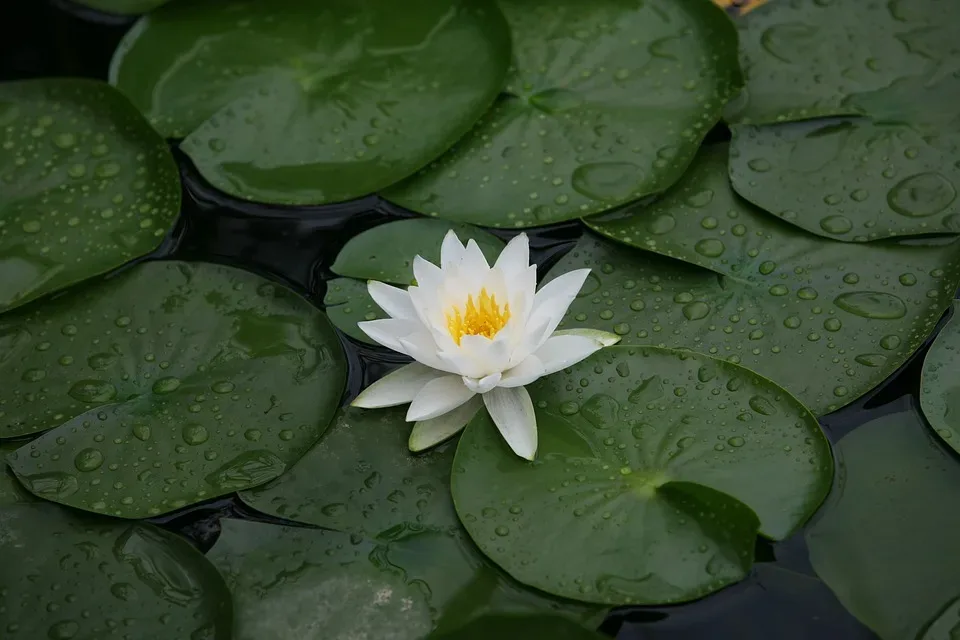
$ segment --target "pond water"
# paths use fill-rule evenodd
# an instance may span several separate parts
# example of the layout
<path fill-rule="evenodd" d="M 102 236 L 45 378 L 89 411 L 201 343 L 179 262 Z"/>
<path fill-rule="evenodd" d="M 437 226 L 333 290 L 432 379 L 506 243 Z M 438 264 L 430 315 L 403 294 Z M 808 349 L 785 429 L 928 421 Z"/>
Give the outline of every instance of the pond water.
<path fill-rule="evenodd" d="M 185 190 L 180 222 L 161 248 L 145 260 L 179 259 L 216 262 L 241 267 L 290 286 L 320 307 L 331 263 L 346 241 L 361 231 L 411 214 L 374 197 L 344 204 L 316 207 L 280 207 L 253 205 L 226 197 L 205 184 L 184 154 L 177 153 Z M 852 640 L 877 637 L 847 613 L 812 570 L 802 532 L 781 543 L 758 542 L 756 567 L 748 580 L 695 603 L 671 607 L 627 607 L 613 610 L 600 630 L 621 639 L 690 638 L 788 639 L 813 637 Z M 9 1 L 0 10 L 2 28 L 0 80 L 58 76 L 82 76 L 104 79 L 112 51 L 132 20 L 113 18 L 64 3 Z M 928 344 L 882 386 L 856 402 L 820 421 L 833 443 L 876 416 L 903 410 L 909 396 L 918 407 L 920 369 Z M 246 507 L 237 498 L 225 498 L 156 519 L 152 522 L 186 537 L 204 552 L 212 546 L 219 532 L 219 518 L 226 517 L 276 522 Z M 348 397 L 402 361 L 386 352 L 343 339 L 349 360 Z M 570 248 L 583 230 L 577 222 L 532 230 L 531 244 L 542 275 Z M 711 133 L 710 140 L 721 141 L 730 136 L 722 127 Z M 495 232 L 506 240 L 510 232 Z"/>

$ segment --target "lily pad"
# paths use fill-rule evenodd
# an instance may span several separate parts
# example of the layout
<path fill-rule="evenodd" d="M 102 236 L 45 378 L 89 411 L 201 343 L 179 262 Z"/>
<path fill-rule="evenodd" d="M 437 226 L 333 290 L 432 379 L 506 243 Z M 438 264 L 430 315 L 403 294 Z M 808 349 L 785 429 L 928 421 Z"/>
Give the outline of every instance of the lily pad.
<path fill-rule="evenodd" d="M 341 250 L 330 269 L 336 274 L 362 280 L 375 280 L 402 286 L 415 284 L 412 267 L 414 257 L 418 255 L 435 264 L 440 264 L 440 251 L 443 239 L 450 230 L 454 230 L 463 244 L 471 239 L 475 240 L 489 263 L 493 264 L 504 247 L 504 242 L 490 233 L 470 225 L 427 219 L 406 219 L 379 225 L 350 239 Z"/>
<path fill-rule="evenodd" d="M 6 455 L 11 453 L 25 443 L 9 443 L 0 442 L 0 509 L 12 504 L 33 502 L 37 499 L 23 487 L 9 468 L 6 459 Z"/>
<path fill-rule="evenodd" d="M 345 379 L 345 363 L 336 334 L 321 312 L 293 292 L 249 273 L 223 266 L 151 261 L 101 283 L 91 284 L 44 304 L 0 318 L 4 357 L 0 365 L 0 400 L 5 408 L 1 432 L 5 437 L 37 432 L 63 424 L 8 457 L 11 467 L 33 494 L 75 507 L 127 518 L 150 517 L 207 499 L 262 484 L 280 475 L 306 452 L 327 427 L 339 403 Z"/>
<path fill-rule="evenodd" d="M 165 143 L 122 95 L 105 83 L 78 79 L 42 79 L 0 84 L 0 273 L 0 311 L 5 311 L 114 268 L 157 249 L 179 214 L 181 192 L 178 169 Z"/>
<path fill-rule="evenodd" d="M 404 422 L 404 407 L 373 411 L 342 409 L 329 433 L 289 472 L 270 484 L 240 494 L 241 499 L 253 508 L 270 515 L 346 532 L 386 546 L 384 552 L 390 564 L 402 567 L 409 583 L 420 581 L 436 626 L 443 629 L 455 628 L 486 612 L 537 612 L 552 611 L 586 624 L 599 623 L 603 613 L 599 608 L 562 601 L 523 587 L 491 565 L 471 542 L 459 524 L 448 489 L 455 445 L 447 443 L 416 457 L 406 452 L 410 426 Z"/>
<path fill-rule="evenodd" d="M 440 264 L 440 248 L 444 237 L 449 230 L 454 230 L 462 242 L 474 239 L 491 265 L 495 261 L 504 247 L 504 243 L 496 236 L 474 226 L 429 219 L 407 219 L 383 224 L 355 236 L 344 245 L 331 268 L 333 272 L 346 277 L 328 280 L 324 303 L 331 320 L 336 327 L 352 338 L 368 344 L 377 344 L 356 326 L 358 322 L 379 319 L 388 317 L 373 300 L 367 291 L 366 280 L 375 280 L 401 286 L 414 284 L 412 265 L 417 254 L 435 264 Z"/>
<path fill-rule="evenodd" d="M 115 53 L 110 72 L 111 82 L 128 94 L 164 136 L 186 137 L 181 146 L 207 180 L 229 195 L 261 202 L 289 204 L 318 204 L 343 201 L 367 195 L 407 177 L 444 152 L 475 123 L 499 93 L 509 62 L 510 46 L 507 26 L 495 3 L 487 0 L 418 0 L 397 11 L 394 1 L 311 0 L 235 1 L 203 0 L 169 4 L 142 18 L 125 37 Z"/>
<path fill-rule="evenodd" d="M 71 0 L 74 2 L 101 11 L 118 15 L 137 15 L 149 12 L 169 2 L 171 0 Z"/>
<path fill-rule="evenodd" d="M 483 119 L 455 148 L 412 178 L 384 192 L 387 200 L 432 216 L 496 227 L 529 227 L 590 215 L 665 189 L 680 178 L 706 134 L 717 121 L 728 98 L 741 87 L 735 31 L 722 9 L 700 0 L 504 0 L 500 3 L 513 33 L 515 64 L 504 92 Z"/>
<path fill-rule="evenodd" d="M 478 619 L 453 632 L 429 635 L 430 640 L 488 640 L 492 638 L 548 638 L 552 640 L 606 640 L 608 637 L 579 626 L 563 618 L 544 615 L 489 615 Z"/>
<path fill-rule="evenodd" d="M 877 417 L 841 439 L 837 447 L 841 466 L 840 485 L 806 535 L 811 561 L 816 571 L 851 613 L 885 640 L 907 640 L 921 637 L 921 632 L 936 623 L 960 594 L 960 556 L 956 552 L 956 532 L 960 524 L 960 511 L 948 507 L 960 501 L 960 467 L 923 426 L 912 402 L 902 402 L 897 413 Z M 956 628 L 957 620 L 955 616 L 948 628 Z M 930 640 L 938 636 L 926 634 Z"/>
<path fill-rule="evenodd" d="M 47 504 L 7 506 L 0 513 L 0 618 L 4 621 L 5 640 L 22 640 L 119 637 L 121 631 L 142 638 L 182 638 L 228 640 L 232 637 L 231 596 L 215 568 L 184 539 L 144 523 L 124 523 L 75 513 Z"/>
<path fill-rule="evenodd" d="M 899 124 L 877 124 L 866 118 L 844 118 L 755 127 L 751 126 L 733 127 L 729 174 L 734 188 L 744 198 L 807 231 L 826 237 L 858 242 L 893 236 L 904 236 L 960 231 L 960 201 L 957 196 L 960 180 L 960 153 L 952 142 L 925 135 L 910 126 Z"/>
<path fill-rule="evenodd" d="M 757 124 L 864 113 L 850 98 L 886 87 L 906 76 L 930 75 L 943 76 L 956 71 L 958 47 L 953 27 L 960 18 L 960 6 L 952 0 L 894 0 L 890 2 L 852 2 L 813 0 L 777 0 L 751 12 L 737 21 L 746 86 L 739 101 L 731 105 L 726 116 L 729 121 Z"/>
<path fill-rule="evenodd" d="M 960 322 L 957 318 L 960 301 L 953 301 L 953 315 L 934 341 L 925 357 L 921 379 L 920 403 L 925 416 L 937 434 L 953 449 L 960 452 L 960 376 L 956 375 L 960 367 Z"/>
<path fill-rule="evenodd" d="M 461 522 L 484 553 L 519 581 L 556 595 L 607 604 L 666 604 L 696 599 L 743 578 L 750 569 L 757 530 L 779 540 L 798 528 L 817 508 L 829 490 L 833 469 L 829 445 L 813 416 L 787 392 L 747 369 L 699 354 L 648 347 L 610 347 L 565 371 L 538 381 L 528 388 L 536 408 L 540 446 L 534 464 L 513 457 L 487 414 L 480 414 L 468 425 L 460 441 L 450 485 Z"/>
<path fill-rule="evenodd" d="M 952 300 L 960 274 L 960 246 L 956 243 L 914 247 L 890 241 L 855 245 L 812 236 L 756 208 L 732 193 L 727 177 L 725 144 L 706 149 L 680 183 L 652 206 L 634 208 L 587 222 L 592 228 L 623 243 L 646 250 L 643 254 L 588 236 L 550 272 L 554 276 L 577 268 L 592 267 L 591 276 L 568 312 L 565 325 L 617 331 L 626 343 L 688 348 L 743 364 L 787 389 L 819 416 L 854 401 L 888 377 L 922 344 Z M 651 254 L 658 253 L 679 260 L 665 260 Z"/>

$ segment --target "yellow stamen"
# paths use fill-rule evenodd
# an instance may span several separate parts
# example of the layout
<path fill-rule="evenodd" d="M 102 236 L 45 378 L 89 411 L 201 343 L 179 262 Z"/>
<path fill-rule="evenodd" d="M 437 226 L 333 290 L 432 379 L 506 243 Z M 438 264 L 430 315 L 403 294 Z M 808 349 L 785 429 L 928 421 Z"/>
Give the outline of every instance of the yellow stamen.
<path fill-rule="evenodd" d="M 458 346 L 464 335 L 481 335 L 489 339 L 493 338 L 505 325 L 510 318 L 509 302 L 501 309 L 494 295 L 490 295 L 483 287 L 476 303 L 473 296 L 469 295 L 463 312 L 457 307 L 453 307 L 445 314 L 448 331 Z"/>

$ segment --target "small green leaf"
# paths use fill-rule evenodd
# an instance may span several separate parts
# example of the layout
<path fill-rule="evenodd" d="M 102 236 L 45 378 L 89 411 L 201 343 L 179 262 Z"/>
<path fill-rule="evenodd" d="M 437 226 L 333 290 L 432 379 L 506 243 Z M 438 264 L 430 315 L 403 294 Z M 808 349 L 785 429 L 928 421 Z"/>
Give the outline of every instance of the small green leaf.
<path fill-rule="evenodd" d="M 184 539 L 144 523 L 127 523 L 76 513 L 47 504 L 5 506 L 0 514 L 0 606 L 5 640 L 108 638 L 123 630 L 141 638 L 167 638 L 229 640 L 232 636 L 231 596 L 216 569 Z"/>
<path fill-rule="evenodd" d="M 263 202 L 289 204 L 321 204 L 347 200 L 373 193 L 409 176 L 448 149 L 487 109 L 501 88 L 509 62 L 509 31 L 495 3 L 489 0 L 419 0 L 398 11 L 394 0 L 275 0 L 271 2 L 202 0 L 169 4 L 141 19 L 123 39 L 112 60 L 110 80 L 132 99 L 166 137 L 187 137 L 181 145 L 204 177 L 217 188 L 236 197 Z"/>
<path fill-rule="evenodd" d="M 407 453 L 407 440 L 411 425 L 404 422 L 404 408 L 368 411 L 356 409 L 343 409 L 331 429 L 294 469 L 270 484 L 240 494 L 241 499 L 253 508 L 278 517 L 346 532 L 385 545 L 383 552 L 387 562 L 403 568 L 408 582 L 420 582 L 437 628 L 455 628 L 487 612 L 508 612 L 533 613 L 551 611 L 586 624 L 598 622 L 599 608 L 562 601 L 523 587 L 491 565 L 479 552 L 460 527 L 449 495 L 449 476 L 456 445 L 447 443 L 418 456 Z"/>
<path fill-rule="evenodd" d="M 750 205 L 732 193 L 727 176 L 725 144 L 705 149 L 681 182 L 653 205 L 635 207 L 587 221 L 588 225 L 605 235 L 645 252 L 625 248 L 588 236 L 550 272 L 547 279 L 576 268 L 591 267 L 592 272 L 561 326 L 612 330 L 623 336 L 623 342 L 692 349 L 743 364 L 787 389 L 818 415 L 828 413 L 867 393 L 894 372 L 923 342 L 950 304 L 960 276 L 960 244 L 914 246 L 888 241 L 853 245 L 813 236 Z M 664 260 L 654 252 L 678 260 Z"/>
<path fill-rule="evenodd" d="M 760 126 L 734 126 L 730 154 L 730 180 L 738 193 L 758 206 L 811 233 L 841 240 L 862 242 L 879 238 L 960 231 L 960 209 L 957 205 L 957 189 L 960 182 L 960 159 L 954 139 L 925 135 L 905 124 L 875 124 L 866 118 L 845 118 Z"/>
<path fill-rule="evenodd" d="M 264 483 L 280 475 L 307 451 L 329 425 L 342 394 L 346 366 L 337 338 L 323 314 L 293 292 L 254 275 L 228 267 L 176 262 L 147 262 L 108 280 L 73 290 L 66 295 L 0 318 L 4 357 L 0 364 L 0 399 L 5 409 L 0 435 L 12 437 L 61 426 L 19 449 L 8 458 L 13 470 L 35 495 L 75 507 L 127 518 L 147 517 Z"/>
<path fill-rule="evenodd" d="M 929 640 L 941 640 L 951 635 L 922 632 L 955 628 L 957 597 L 960 593 L 960 554 L 956 554 L 956 532 L 960 526 L 960 511 L 951 507 L 960 501 L 960 465 L 938 446 L 922 424 L 912 402 L 901 402 L 897 413 L 874 418 L 841 439 L 836 448 L 843 467 L 838 487 L 806 535 L 813 567 L 848 610 L 885 640 L 903 640 L 923 637 Z M 952 620 L 944 617 L 944 613 L 953 614 Z"/>
<path fill-rule="evenodd" d="M 953 315 L 932 344 L 925 357 L 921 378 L 921 387 L 920 400 L 923 413 L 937 434 L 953 449 L 960 452 L 960 372 L 960 323 L 957 319 L 960 301 L 953 301 Z"/>
<path fill-rule="evenodd" d="M 610 347 L 563 372 L 544 378 L 528 387 L 536 408 L 540 445 L 533 464 L 513 456 L 487 414 L 480 414 L 467 426 L 458 447 L 451 483 L 456 510 L 472 538 L 486 555 L 521 582 L 559 596 L 607 604 L 674 603 L 698 598 L 743 578 L 751 566 L 757 529 L 779 540 L 798 528 L 817 508 L 829 490 L 834 471 L 829 446 L 814 417 L 793 397 L 766 379 L 736 365 L 697 354 L 655 347 Z"/>
<path fill-rule="evenodd" d="M 441 245 L 448 231 L 452 230 L 456 232 L 461 242 L 465 244 L 471 239 L 475 240 L 489 263 L 494 264 L 505 245 L 501 240 L 488 232 L 473 226 L 429 219 L 409 219 L 391 222 L 377 226 L 350 239 L 339 253 L 331 269 L 336 274 L 362 280 L 375 280 L 402 286 L 415 284 L 412 270 L 413 258 L 417 255 L 439 266 Z"/>
<path fill-rule="evenodd" d="M 734 28 L 721 9 L 703 0 L 505 0 L 500 2 L 513 33 L 515 67 L 501 96 L 476 127 L 449 152 L 414 177 L 384 192 L 388 199 L 415 211 L 448 219 L 499 227 L 537 226 L 593 214 L 665 189 L 680 177 L 708 131 L 718 120 L 725 101 L 741 87 Z"/>
<path fill-rule="evenodd" d="M 104 83 L 79 79 L 45 79 L 0 84 L 0 274 L 0 311 L 5 311 L 114 268 L 157 249 L 179 214 L 181 192 L 178 169 L 165 143 L 121 94 Z"/>

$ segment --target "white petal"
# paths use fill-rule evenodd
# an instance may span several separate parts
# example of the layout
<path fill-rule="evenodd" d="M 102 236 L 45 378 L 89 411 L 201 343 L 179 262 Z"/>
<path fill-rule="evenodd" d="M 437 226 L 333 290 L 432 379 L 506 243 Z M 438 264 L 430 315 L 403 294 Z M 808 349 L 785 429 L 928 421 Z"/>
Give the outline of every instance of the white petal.
<path fill-rule="evenodd" d="M 485 274 L 490 269 L 486 259 L 475 240 L 468 240 L 464 254 L 460 264 L 460 271 L 462 275 Z"/>
<path fill-rule="evenodd" d="M 543 364 L 536 355 L 529 356 L 519 364 L 504 372 L 502 378 L 497 386 L 508 388 L 527 385 L 546 374 Z"/>
<path fill-rule="evenodd" d="M 438 355 L 440 359 L 456 367 L 462 375 L 475 378 L 482 378 L 493 373 L 502 372 L 507 366 L 509 360 L 510 350 L 509 341 L 505 338 L 491 340 L 483 336 L 469 335 L 463 335 L 459 347 L 454 350 L 445 350 Z"/>
<path fill-rule="evenodd" d="M 443 272 L 440 268 L 418 255 L 414 257 L 413 267 L 414 275 L 418 287 L 425 289 L 429 291 L 439 289 L 443 282 Z"/>
<path fill-rule="evenodd" d="M 447 375 L 435 379 L 427 383 L 412 401 L 405 418 L 408 421 L 420 421 L 434 418 L 450 411 L 462 405 L 476 394 L 465 386 L 460 376 Z"/>
<path fill-rule="evenodd" d="M 438 308 L 437 292 L 424 289 L 420 287 L 410 287 L 408 291 L 413 305 L 420 320 L 429 330 L 433 337 L 436 344 L 441 350 L 450 349 L 456 347 L 447 327 L 446 320 Z"/>
<path fill-rule="evenodd" d="M 369 281 L 367 285 L 369 294 L 377 305 L 393 318 L 415 320 L 418 316 L 409 293 L 405 290 L 376 281 Z"/>
<path fill-rule="evenodd" d="M 512 239 L 510 241 L 501 253 L 495 264 L 495 268 L 502 272 L 505 278 L 508 282 L 517 278 L 530 266 L 529 261 L 529 240 L 525 233 L 520 233 Z"/>
<path fill-rule="evenodd" d="M 547 284 L 538 291 L 535 297 L 532 310 L 528 322 L 528 326 L 539 326 L 546 320 L 547 335 L 539 337 L 538 348 L 548 336 L 554 331 L 578 293 L 590 271 L 589 269 L 580 269 L 565 274 Z"/>
<path fill-rule="evenodd" d="M 511 355 L 509 363 L 510 367 L 517 366 L 527 358 L 550 337 L 549 327 L 552 322 L 551 318 L 542 318 L 536 326 L 531 323 L 524 327 L 524 331 L 521 337 L 517 342 Z"/>
<path fill-rule="evenodd" d="M 458 370 L 453 370 L 444 362 L 437 357 L 437 348 L 433 335 L 422 329 L 398 340 L 401 351 L 426 366 L 454 374 L 461 375 Z"/>
<path fill-rule="evenodd" d="M 621 341 L 621 336 L 609 332 L 586 328 L 555 331 L 551 337 L 556 337 L 568 335 L 579 336 L 592 339 L 598 342 L 604 347 L 613 346 Z"/>
<path fill-rule="evenodd" d="M 515 388 L 496 388 L 482 396 L 485 406 L 501 434 L 514 452 L 525 459 L 533 460 L 537 449 L 537 436 L 536 417 L 531 399 L 524 386 Z"/>
<path fill-rule="evenodd" d="M 461 406 L 433 419 L 416 422 L 410 435 L 408 443 L 409 450 L 413 452 L 420 452 L 441 443 L 460 432 L 479 410 L 484 405 L 480 396 L 475 396 Z"/>
<path fill-rule="evenodd" d="M 446 374 L 418 363 L 410 363 L 388 374 L 368 387 L 350 404 L 354 407 L 365 408 L 377 408 L 390 407 L 410 403 L 414 398 L 430 380 Z"/>
<path fill-rule="evenodd" d="M 402 338 L 416 332 L 423 331 L 421 322 L 415 321 L 391 318 L 371 321 L 359 322 L 358 327 L 374 341 L 388 348 L 405 354 L 410 355 L 400 343 Z"/>
<path fill-rule="evenodd" d="M 498 372 L 479 379 L 464 376 L 462 380 L 465 386 L 472 391 L 478 394 L 482 394 L 486 393 L 497 386 L 501 379 L 502 374 Z"/>
<path fill-rule="evenodd" d="M 604 347 L 603 343 L 593 339 L 574 335 L 559 335 L 554 334 L 535 352 L 535 356 L 542 362 L 544 369 L 544 376 L 554 373 L 581 361 Z"/>
<path fill-rule="evenodd" d="M 454 230 L 450 229 L 446 234 L 441 245 L 441 269 L 447 269 L 457 266 L 462 260 L 465 249 Z"/>

